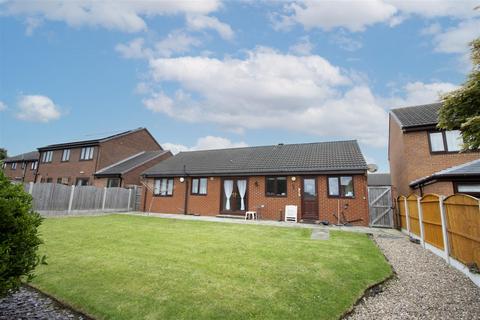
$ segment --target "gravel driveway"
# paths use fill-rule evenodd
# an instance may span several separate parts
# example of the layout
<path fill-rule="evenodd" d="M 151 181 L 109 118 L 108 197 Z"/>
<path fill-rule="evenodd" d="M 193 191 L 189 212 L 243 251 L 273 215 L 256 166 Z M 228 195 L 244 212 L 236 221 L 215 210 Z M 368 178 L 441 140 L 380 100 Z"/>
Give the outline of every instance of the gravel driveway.
<path fill-rule="evenodd" d="M 412 243 L 404 236 L 397 236 L 375 235 L 374 239 L 382 250 L 392 266 L 397 275 L 381 287 L 382 292 L 362 299 L 354 309 L 354 313 L 350 315 L 347 319 L 475 319 L 480 319 L 480 288 L 476 286 L 465 276 L 459 271 L 447 265 L 443 259 L 424 249 L 420 245 Z"/>

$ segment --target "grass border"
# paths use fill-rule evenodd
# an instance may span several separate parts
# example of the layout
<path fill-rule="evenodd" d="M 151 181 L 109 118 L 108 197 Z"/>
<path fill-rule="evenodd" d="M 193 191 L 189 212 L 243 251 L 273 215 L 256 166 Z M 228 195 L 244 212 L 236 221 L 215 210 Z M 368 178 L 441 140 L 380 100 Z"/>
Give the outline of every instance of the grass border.
<path fill-rule="evenodd" d="M 361 303 L 364 298 L 375 296 L 377 294 L 376 289 L 384 285 L 397 278 L 398 276 L 389 259 L 385 255 L 383 251 L 379 246 L 374 237 L 373 233 L 367 233 L 367 235 L 380 251 L 391 268 L 391 273 L 389 276 L 382 280 L 369 286 L 364 290 L 362 294 L 349 309 L 348 309 L 337 319 L 346 319 L 355 313 L 355 308 Z"/>
<path fill-rule="evenodd" d="M 23 283 L 23 287 L 24 286 L 42 295 L 47 297 L 63 308 L 68 310 L 72 313 L 86 320 L 96 320 L 96 318 L 89 314 L 74 307 L 70 304 L 50 294 L 45 292 L 31 284 L 27 283 Z"/>

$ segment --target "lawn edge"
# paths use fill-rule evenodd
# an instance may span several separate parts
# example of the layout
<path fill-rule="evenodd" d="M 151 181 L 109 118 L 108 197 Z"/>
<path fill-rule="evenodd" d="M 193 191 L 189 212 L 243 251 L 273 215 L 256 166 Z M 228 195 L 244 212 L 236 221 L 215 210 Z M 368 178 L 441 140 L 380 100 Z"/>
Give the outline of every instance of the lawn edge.
<path fill-rule="evenodd" d="M 69 303 L 62 300 L 61 300 L 53 295 L 46 292 L 41 289 L 30 283 L 23 283 L 24 286 L 37 292 L 49 298 L 62 307 L 68 309 L 73 313 L 78 315 L 82 317 L 86 320 L 96 320 L 97 318 L 90 314 L 73 306 Z"/>
<path fill-rule="evenodd" d="M 372 233 L 368 233 L 367 236 L 372 241 L 382 254 L 390 267 L 391 271 L 387 277 L 380 281 L 372 284 L 366 288 L 363 292 L 356 300 L 353 305 L 346 310 L 338 319 L 347 319 L 350 315 L 354 314 L 356 306 L 358 306 L 364 298 L 370 296 L 370 294 L 374 289 L 387 283 L 396 278 L 397 274 L 394 269 L 391 263 L 382 250 L 378 245 Z"/>

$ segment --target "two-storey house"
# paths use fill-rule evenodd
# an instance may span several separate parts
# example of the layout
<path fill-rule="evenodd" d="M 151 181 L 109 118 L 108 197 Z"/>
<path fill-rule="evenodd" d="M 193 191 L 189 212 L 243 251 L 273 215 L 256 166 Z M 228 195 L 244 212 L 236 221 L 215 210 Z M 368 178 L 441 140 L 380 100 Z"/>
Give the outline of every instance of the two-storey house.
<path fill-rule="evenodd" d="M 477 150 L 473 151 L 461 152 L 462 138 L 459 130 L 446 131 L 437 129 L 438 119 L 438 113 L 441 107 L 441 103 L 432 104 L 392 109 L 389 115 L 389 134 L 388 155 L 394 196 L 407 195 L 413 192 L 419 195 L 427 193 L 436 193 L 442 195 L 449 195 L 458 191 L 464 193 L 476 195 L 480 188 L 480 166 L 474 165 L 480 158 L 480 154 Z M 459 167 L 464 169 L 458 171 Z"/>
<path fill-rule="evenodd" d="M 37 169 L 38 163 L 39 155 L 38 151 L 34 151 L 25 153 L 10 157 L 6 158 L 3 162 L 3 170 L 5 175 L 11 180 L 21 182 L 33 182 L 35 179 L 35 174 Z"/>
<path fill-rule="evenodd" d="M 136 129 L 97 139 L 78 141 L 49 145 L 38 149 L 40 156 L 36 178 L 37 182 L 61 183 L 68 185 L 89 185 L 114 187 L 131 185 L 140 183 L 140 172 L 153 165 L 171 156 L 170 152 L 164 150 L 147 129 L 143 128 Z M 104 174 L 106 169 L 111 169 L 107 172 L 112 174 Z"/>

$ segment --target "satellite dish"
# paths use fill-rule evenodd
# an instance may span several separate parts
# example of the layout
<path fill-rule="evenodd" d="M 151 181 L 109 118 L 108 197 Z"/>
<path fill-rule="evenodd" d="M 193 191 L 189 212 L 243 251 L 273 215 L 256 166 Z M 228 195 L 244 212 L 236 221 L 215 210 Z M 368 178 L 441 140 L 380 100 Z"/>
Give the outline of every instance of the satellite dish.
<path fill-rule="evenodd" d="M 378 171 L 378 166 L 375 164 L 368 164 L 367 167 L 368 172 L 373 173 L 377 171 Z"/>

